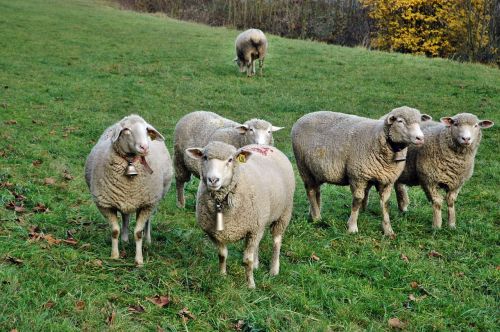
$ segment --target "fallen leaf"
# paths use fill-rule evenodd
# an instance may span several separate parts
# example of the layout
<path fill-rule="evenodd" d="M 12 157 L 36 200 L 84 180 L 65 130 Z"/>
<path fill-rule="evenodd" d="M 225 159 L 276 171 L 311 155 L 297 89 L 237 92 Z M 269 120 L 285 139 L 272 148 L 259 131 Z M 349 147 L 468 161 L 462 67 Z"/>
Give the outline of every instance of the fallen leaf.
<path fill-rule="evenodd" d="M 111 314 L 111 315 L 108 316 L 106 320 L 107 325 L 109 326 L 113 325 L 114 321 L 115 321 L 116 313 L 114 310 Z"/>
<path fill-rule="evenodd" d="M 56 183 L 55 179 L 51 178 L 45 178 L 44 180 L 44 184 L 47 185 L 54 185 Z"/>
<path fill-rule="evenodd" d="M 8 202 L 5 206 L 5 208 L 12 210 L 14 210 L 16 212 L 21 213 L 25 211 L 25 209 L 23 205 L 17 205 L 16 202 L 12 201 L 10 202 Z"/>
<path fill-rule="evenodd" d="M 144 307 L 143 307 L 139 304 L 131 306 L 128 307 L 128 311 L 134 313 L 143 313 L 145 311 Z"/>
<path fill-rule="evenodd" d="M 243 329 L 245 326 L 245 321 L 240 319 L 241 320 L 238 320 L 234 326 L 234 330 L 237 331 L 243 331 Z"/>
<path fill-rule="evenodd" d="M 412 281 L 410 284 L 411 288 L 415 289 L 419 287 L 419 285 L 416 281 Z"/>
<path fill-rule="evenodd" d="M 85 250 L 90 248 L 91 247 L 90 243 L 85 243 L 81 245 L 80 248 L 80 249 Z"/>
<path fill-rule="evenodd" d="M 0 187 L 2 187 L 9 188 L 14 186 L 14 184 L 7 181 L 5 182 L 0 183 Z"/>
<path fill-rule="evenodd" d="M 157 326 L 157 332 L 165 332 L 165 330 L 159 326 Z"/>
<path fill-rule="evenodd" d="M 81 300 L 79 300 L 75 302 L 75 309 L 79 311 L 83 310 L 85 307 L 85 302 Z"/>
<path fill-rule="evenodd" d="M 100 260 L 97 259 L 93 261 L 93 264 L 99 267 L 102 267 L 103 262 Z"/>
<path fill-rule="evenodd" d="M 496 266 L 496 270 L 500 270 L 500 266 Z"/>
<path fill-rule="evenodd" d="M 37 203 L 37 204 L 33 209 L 34 212 L 37 213 L 44 213 L 49 211 L 49 209 L 42 203 Z"/>
<path fill-rule="evenodd" d="M 50 309 L 54 307 L 55 305 L 56 304 L 52 301 L 50 300 L 46 302 L 43 306 L 43 308 L 48 309 Z"/>
<path fill-rule="evenodd" d="M 49 245 L 59 244 L 61 241 L 60 239 L 54 238 L 51 234 L 47 234 L 43 236 L 43 239 L 46 240 Z"/>
<path fill-rule="evenodd" d="M 459 277 L 464 277 L 465 275 L 465 273 L 463 272 L 458 272 L 457 275 Z"/>
<path fill-rule="evenodd" d="M 409 300 L 412 301 L 416 301 L 416 299 L 414 295 L 413 294 L 409 294 L 408 297 Z"/>
<path fill-rule="evenodd" d="M 5 261 L 6 261 L 13 264 L 17 265 L 21 265 L 23 264 L 23 260 L 13 257 L 9 255 L 5 257 Z"/>
<path fill-rule="evenodd" d="M 19 201 L 23 201 L 27 198 L 24 195 L 16 193 L 17 192 L 11 192 L 12 194 L 15 198 L 15 200 Z"/>
<path fill-rule="evenodd" d="M 189 319 L 195 320 L 195 316 L 191 313 L 187 307 L 185 307 L 179 311 L 178 314 L 182 319 L 184 323 L 186 323 L 190 320 Z"/>
<path fill-rule="evenodd" d="M 390 328 L 399 329 L 404 329 L 404 328 L 406 324 L 401 321 L 397 318 L 391 318 L 388 320 L 388 324 Z"/>
<path fill-rule="evenodd" d="M 405 263 L 409 263 L 409 260 L 407 256 L 403 254 L 401 254 L 400 257 L 400 259 L 404 261 Z"/>
<path fill-rule="evenodd" d="M 48 133 L 53 136 L 54 135 L 56 134 L 56 131 L 54 130 L 52 130 Z"/>
<path fill-rule="evenodd" d="M 120 252 L 119 258 L 120 256 L 120 258 L 124 258 L 128 255 L 127 254 L 125 250 L 126 249 L 122 249 Z"/>
<path fill-rule="evenodd" d="M 17 124 L 17 121 L 12 119 L 10 120 L 8 120 L 4 122 L 4 124 L 9 125 L 13 125 Z"/>
<path fill-rule="evenodd" d="M 71 245 L 77 245 L 78 243 L 78 241 L 73 238 L 69 238 L 62 240 L 64 243 Z"/>
<path fill-rule="evenodd" d="M 69 181 L 74 179 L 74 177 L 68 172 L 70 171 L 64 170 L 63 175 L 63 177 L 64 179 Z"/>
<path fill-rule="evenodd" d="M 34 160 L 32 163 L 33 166 L 35 167 L 39 167 L 43 162 L 40 160 Z"/>
<path fill-rule="evenodd" d="M 442 258 L 443 256 L 442 254 L 434 250 L 431 250 L 428 254 L 429 258 L 430 257 Z"/>
<path fill-rule="evenodd" d="M 170 303 L 170 299 L 166 296 L 162 296 L 156 295 L 153 297 L 146 297 L 146 301 L 147 300 L 153 303 L 159 307 L 162 308 L 166 306 Z"/>
<path fill-rule="evenodd" d="M 10 332 L 18 332 L 18 330 L 16 329 L 11 329 Z"/>
<path fill-rule="evenodd" d="M 321 259 L 314 253 L 312 253 L 310 257 L 313 261 L 318 261 Z"/>

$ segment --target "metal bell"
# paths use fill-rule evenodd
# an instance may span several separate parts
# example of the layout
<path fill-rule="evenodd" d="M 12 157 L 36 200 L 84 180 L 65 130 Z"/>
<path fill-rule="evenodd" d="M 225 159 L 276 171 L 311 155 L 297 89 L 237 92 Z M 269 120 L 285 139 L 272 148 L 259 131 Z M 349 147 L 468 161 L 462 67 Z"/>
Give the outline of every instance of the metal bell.
<path fill-rule="evenodd" d="M 222 212 L 217 212 L 216 219 L 216 231 L 223 231 L 224 229 L 223 216 Z"/>
<path fill-rule="evenodd" d="M 138 175 L 138 173 L 134 165 L 129 160 L 128 165 L 126 168 L 125 175 L 128 176 L 134 176 Z"/>

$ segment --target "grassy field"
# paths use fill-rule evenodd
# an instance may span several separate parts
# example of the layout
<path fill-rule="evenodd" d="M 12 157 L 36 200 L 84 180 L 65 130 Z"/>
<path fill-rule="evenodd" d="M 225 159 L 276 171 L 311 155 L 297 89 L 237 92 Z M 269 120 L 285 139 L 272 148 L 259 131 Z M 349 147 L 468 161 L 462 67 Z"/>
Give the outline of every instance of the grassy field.
<path fill-rule="evenodd" d="M 498 156 L 500 141 L 500 71 L 495 68 L 406 55 L 382 53 L 269 36 L 270 48 L 264 76 L 249 79 L 239 74 L 233 62 L 233 42 L 238 31 L 175 21 L 164 17 L 123 11 L 103 1 L 65 0 L 0 1 L 0 330 L 36 331 L 107 330 L 207 331 L 211 330 L 272 331 L 388 330 L 390 318 L 398 318 L 408 331 L 447 330 L 495 330 L 499 328 L 499 283 L 500 161 Z M 242 243 L 229 246 L 228 277 L 219 277 L 216 250 L 195 222 L 194 206 L 197 180 L 187 186 L 187 209 L 176 209 L 173 189 L 162 202 L 153 221 L 153 244 L 145 250 L 145 268 L 133 267 L 134 243 L 122 247 L 123 258 L 117 262 L 108 259 L 111 247 L 109 226 L 94 206 L 83 178 L 84 160 L 103 129 L 131 112 L 140 114 L 164 134 L 171 153 L 173 128 L 182 114 L 201 109 L 212 111 L 240 122 L 258 116 L 286 129 L 275 134 L 276 145 L 293 160 L 289 132 L 294 122 L 305 113 L 327 109 L 377 118 L 402 104 L 414 107 L 437 118 L 467 111 L 497 122 L 495 127 L 485 130 L 472 179 L 464 186 L 457 202 L 458 230 L 431 231 L 432 209 L 419 188 L 412 188 L 409 213 L 399 214 L 392 196 L 391 217 L 397 239 L 384 238 L 380 226 L 381 217 L 376 194 L 359 220 L 360 233 L 353 236 L 345 233 L 351 198 L 347 187 L 324 186 L 323 222 L 308 222 L 308 206 L 301 180 L 298 176 L 294 215 L 283 242 L 280 276 L 270 278 L 268 270 L 272 244 L 268 234 L 261 243 L 261 269 L 255 272 L 256 290 L 247 290 L 242 260 Z M 168 297 L 168 304 L 162 307 L 147 300 L 157 295 Z"/>

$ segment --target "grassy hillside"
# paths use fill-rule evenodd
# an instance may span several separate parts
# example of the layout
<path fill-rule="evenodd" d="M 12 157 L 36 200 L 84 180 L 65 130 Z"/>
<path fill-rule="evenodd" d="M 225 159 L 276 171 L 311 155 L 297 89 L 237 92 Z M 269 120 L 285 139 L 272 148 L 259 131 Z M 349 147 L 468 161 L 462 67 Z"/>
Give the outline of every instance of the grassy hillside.
<path fill-rule="evenodd" d="M 100 1 L 71 0 L 21 1 L 0 0 L 0 330 L 134 330 L 197 331 L 218 330 L 269 331 L 388 330 L 388 319 L 396 317 L 405 323 L 407 330 L 493 330 L 498 328 L 499 286 L 500 161 L 498 157 L 500 114 L 500 71 L 489 67 L 292 40 L 269 36 L 270 47 L 264 77 L 247 78 L 239 74 L 233 62 L 233 41 L 239 31 L 175 21 L 163 17 L 122 11 Z M 478 153 L 475 174 L 462 190 L 457 202 L 458 230 L 431 231 L 432 210 L 419 188 L 412 188 L 410 212 L 399 215 L 392 197 L 391 219 L 398 238 L 391 240 L 382 236 L 378 201 L 374 193 L 367 212 L 360 214 L 358 236 L 345 234 L 351 198 L 347 188 L 324 186 L 324 221 L 314 224 L 308 221 L 308 203 L 298 174 L 294 216 L 283 242 L 280 276 L 270 278 L 268 270 L 272 244 L 269 235 L 261 242 L 261 268 L 255 274 L 257 290 L 247 291 L 242 263 L 242 243 L 229 247 L 228 277 L 219 277 L 216 250 L 196 224 L 193 205 L 198 181 L 192 181 L 187 188 L 187 209 L 176 209 L 173 189 L 162 202 L 153 221 L 153 244 L 145 250 L 145 267 L 139 270 L 133 266 L 134 243 L 123 247 L 124 259 L 110 261 L 110 229 L 93 204 L 83 178 L 84 160 L 103 129 L 131 112 L 140 114 L 164 134 L 171 153 L 173 128 L 181 116 L 196 109 L 210 110 L 240 122 L 258 116 L 286 129 L 276 133 L 276 145 L 292 158 L 289 131 L 294 122 L 306 112 L 327 109 L 377 118 L 402 104 L 414 107 L 437 118 L 468 111 L 498 123 L 486 131 Z M 170 303 L 162 308 L 146 300 L 156 295 L 168 296 Z M 178 313 L 186 307 L 195 317 Z"/>

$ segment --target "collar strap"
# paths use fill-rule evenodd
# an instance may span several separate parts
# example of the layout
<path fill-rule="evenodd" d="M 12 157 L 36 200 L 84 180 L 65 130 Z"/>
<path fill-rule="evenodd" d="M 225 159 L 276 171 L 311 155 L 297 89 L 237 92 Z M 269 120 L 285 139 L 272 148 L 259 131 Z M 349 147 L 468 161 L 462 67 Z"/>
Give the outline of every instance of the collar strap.
<path fill-rule="evenodd" d="M 400 152 L 406 148 L 407 146 L 407 144 L 403 143 L 397 143 L 393 141 L 392 140 L 388 135 L 387 137 L 387 141 L 389 145 L 390 146 L 392 151 L 396 153 Z"/>
<path fill-rule="evenodd" d="M 145 158 L 145 156 L 134 155 L 132 154 L 128 154 L 125 156 L 121 155 L 119 155 L 129 163 L 127 164 L 131 164 L 139 160 L 140 162 L 143 166 L 146 171 L 150 174 L 154 173 L 153 172 L 153 171 L 147 162 Z"/>

